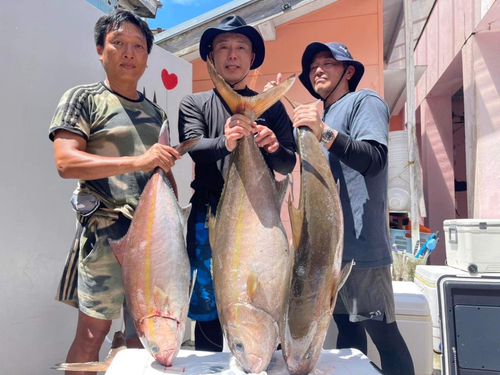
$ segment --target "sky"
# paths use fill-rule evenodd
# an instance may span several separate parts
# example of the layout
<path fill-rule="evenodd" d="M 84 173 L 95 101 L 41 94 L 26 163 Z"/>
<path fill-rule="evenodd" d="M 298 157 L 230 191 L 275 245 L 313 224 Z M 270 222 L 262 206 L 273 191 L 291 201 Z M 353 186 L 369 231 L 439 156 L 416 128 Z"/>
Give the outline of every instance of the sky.
<path fill-rule="evenodd" d="M 156 19 L 147 19 L 150 28 L 154 29 L 159 27 L 165 30 L 171 28 L 223 5 L 232 1 L 230 0 L 161 0 L 163 4 L 162 8 L 158 9 Z"/>

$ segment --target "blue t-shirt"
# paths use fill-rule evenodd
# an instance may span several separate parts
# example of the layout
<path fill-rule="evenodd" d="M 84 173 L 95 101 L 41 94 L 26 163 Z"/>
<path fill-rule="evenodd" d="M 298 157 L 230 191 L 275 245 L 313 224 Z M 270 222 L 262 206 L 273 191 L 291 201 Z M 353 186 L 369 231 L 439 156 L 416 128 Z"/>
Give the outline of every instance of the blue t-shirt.
<path fill-rule="evenodd" d="M 387 195 L 388 183 L 387 165 L 376 177 L 365 177 L 359 172 L 342 163 L 334 154 L 329 152 L 328 156 L 332 172 L 336 181 L 340 181 L 340 196 L 343 210 L 345 231 L 344 242 L 343 262 L 349 262 L 354 258 L 357 268 L 374 268 L 388 265 L 392 263 L 390 247 L 388 224 Z M 388 147 L 389 108 L 384 101 L 375 91 L 364 89 L 346 95 L 326 109 L 322 120 L 332 128 L 356 140 L 372 140 Z"/>

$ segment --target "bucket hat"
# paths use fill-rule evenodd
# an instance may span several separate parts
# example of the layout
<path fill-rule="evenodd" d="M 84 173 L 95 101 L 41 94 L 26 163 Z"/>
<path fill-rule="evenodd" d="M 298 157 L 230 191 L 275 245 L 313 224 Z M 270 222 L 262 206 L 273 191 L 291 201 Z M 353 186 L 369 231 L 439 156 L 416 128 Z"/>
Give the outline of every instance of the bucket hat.
<path fill-rule="evenodd" d="M 353 59 L 352 55 L 344 44 L 337 42 L 322 43 L 320 42 L 313 42 L 308 45 L 303 53 L 301 62 L 302 66 L 302 71 L 299 77 L 300 80 L 306 89 L 316 98 L 321 99 L 321 96 L 315 92 L 309 77 L 310 67 L 315 55 L 320 52 L 325 51 L 331 52 L 334 58 L 338 61 L 344 62 L 348 65 L 354 66 L 355 70 L 354 74 L 348 82 L 349 87 L 349 91 L 354 92 L 364 73 L 365 69 L 362 63 Z"/>
<path fill-rule="evenodd" d="M 231 15 L 221 20 L 221 21 L 218 27 L 210 28 L 206 29 L 202 35 L 200 41 L 199 50 L 200 56 L 205 62 L 209 53 L 213 48 L 212 43 L 216 36 L 223 33 L 236 33 L 244 35 L 251 41 L 254 54 L 255 52 L 255 57 L 250 69 L 252 70 L 258 68 L 263 63 L 265 55 L 265 45 L 261 36 L 257 30 L 251 26 L 247 25 L 245 21 L 239 16 L 235 15 Z"/>

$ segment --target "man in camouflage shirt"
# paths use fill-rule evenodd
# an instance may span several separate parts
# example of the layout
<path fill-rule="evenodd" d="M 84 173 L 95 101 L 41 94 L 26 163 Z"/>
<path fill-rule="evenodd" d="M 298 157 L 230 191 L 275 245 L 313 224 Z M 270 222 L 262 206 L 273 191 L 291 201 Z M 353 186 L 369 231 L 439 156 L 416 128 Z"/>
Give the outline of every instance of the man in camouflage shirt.
<path fill-rule="evenodd" d="M 106 74 L 104 82 L 79 86 L 66 91 L 57 108 L 49 130 L 49 137 L 54 143 L 55 163 L 61 177 L 79 179 L 78 186 L 72 198 L 73 208 L 77 211 L 78 227 L 74 243 L 67 260 L 56 298 L 79 309 L 77 332 L 67 357 L 67 362 L 84 362 L 97 360 L 99 351 L 113 319 L 119 318 L 124 299 L 121 270 L 109 246 L 108 240 L 116 240 L 125 235 L 142 191 L 155 167 L 160 167 L 165 171 L 175 191 L 176 186 L 170 169 L 180 156 L 173 148 L 156 143 L 162 123 L 167 120 L 165 112 L 137 91 L 137 84 L 146 69 L 148 56 L 152 48 L 153 36 L 145 22 L 131 12 L 119 11 L 102 16 L 97 22 L 94 29 L 97 52 Z"/>

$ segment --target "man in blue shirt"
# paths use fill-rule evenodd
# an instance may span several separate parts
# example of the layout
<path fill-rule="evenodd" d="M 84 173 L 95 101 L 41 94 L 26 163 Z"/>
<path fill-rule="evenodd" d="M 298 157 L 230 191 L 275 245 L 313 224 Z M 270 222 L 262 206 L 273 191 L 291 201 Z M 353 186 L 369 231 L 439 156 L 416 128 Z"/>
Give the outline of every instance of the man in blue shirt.
<path fill-rule="evenodd" d="M 387 104 L 376 92 L 366 89 L 355 91 L 364 71 L 364 66 L 353 58 L 345 45 L 335 42 L 323 44 L 315 41 L 307 46 L 302 57 L 302 72 L 298 78 L 313 97 L 323 100 L 324 106 L 323 116 L 320 115 L 316 105 L 301 105 L 294 110 L 293 127 L 308 126 L 326 149 L 334 179 L 340 182 L 340 195 L 344 218 L 344 243 L 343 264 L 355 259 L 355 265 L 346 283 L 340 291 L 333 317 L 339 329 L 337 348 L 356 348 L 367 354 L 366 330 L 369 333 L 380 354 L 383 372 L 388 375 L 414 375 L 412 358 L 395 322 L 395 312 L 390 265 L 392 261 L 390 246 L 387 213 L 387 155 L 389 112 Z"/>

